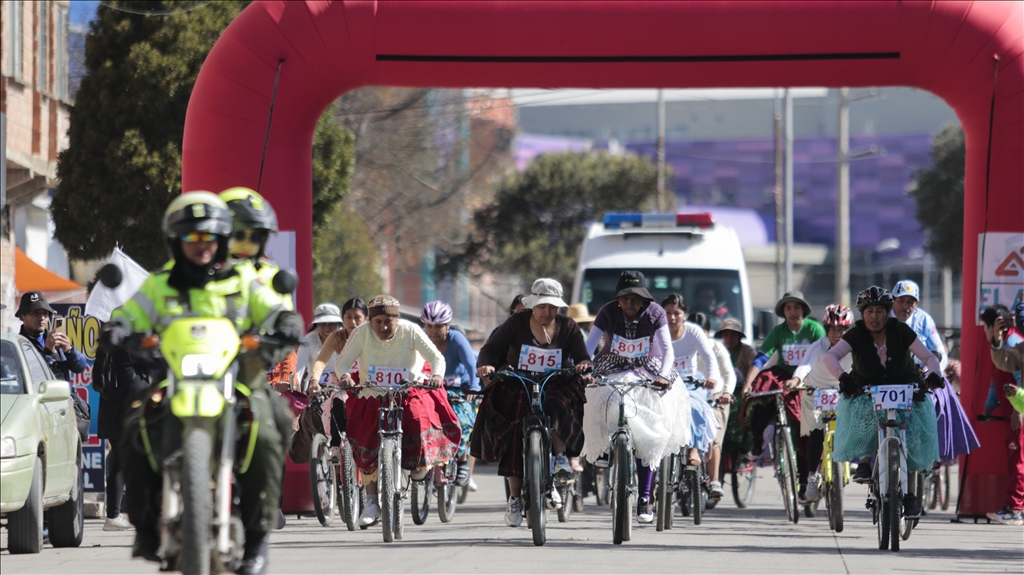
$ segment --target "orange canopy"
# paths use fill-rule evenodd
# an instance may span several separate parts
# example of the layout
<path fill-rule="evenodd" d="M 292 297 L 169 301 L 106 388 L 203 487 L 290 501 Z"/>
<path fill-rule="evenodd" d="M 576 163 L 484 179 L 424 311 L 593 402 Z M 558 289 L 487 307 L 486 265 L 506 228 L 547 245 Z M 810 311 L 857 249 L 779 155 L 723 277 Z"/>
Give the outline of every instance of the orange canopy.
<path fill-rule="evenodd" d="M 50 271 L 31 260 L 23 251 L 15 246 L 15 285 L 18 292 L 23 293 L 34 290 L 45 291 L 60 291 L 83 290 L 83 286 Z"/>

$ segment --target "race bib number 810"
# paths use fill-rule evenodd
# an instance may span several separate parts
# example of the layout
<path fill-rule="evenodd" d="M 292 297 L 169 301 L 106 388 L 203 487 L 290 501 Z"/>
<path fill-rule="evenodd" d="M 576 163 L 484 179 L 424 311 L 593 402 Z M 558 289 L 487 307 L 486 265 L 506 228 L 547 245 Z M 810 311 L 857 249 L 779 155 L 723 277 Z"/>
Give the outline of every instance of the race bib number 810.
<path fill-rule="evenodd" d="M 650 351 L 650 338 L 646 337 L 637 339 L 627 339 L 614 334 L 612 338 L 611 352 L 622 357 L 635 358 L 647 355 Z"/>
<path fill-rule="evenodd" d="M 367 374 L 370 385 L 398 385 L 409 378 L 409 368 L 404 368 L 390 367 L 370 365 Z"/>
<path fill-rule="evenodd" d="M 913 385 L 884 385 L 870 387 L 873 402 L 875 410 L 899 409 L 908 410 L 912 407 L 914 389 Z"/>
<path fill-rule="evenodd" d="M 562 363 L 562 349 L 544 349 L 526 345 L 522 345 L 519 360 L 518 369 L 531 372 L 544 372 L 559 369 Z"/>

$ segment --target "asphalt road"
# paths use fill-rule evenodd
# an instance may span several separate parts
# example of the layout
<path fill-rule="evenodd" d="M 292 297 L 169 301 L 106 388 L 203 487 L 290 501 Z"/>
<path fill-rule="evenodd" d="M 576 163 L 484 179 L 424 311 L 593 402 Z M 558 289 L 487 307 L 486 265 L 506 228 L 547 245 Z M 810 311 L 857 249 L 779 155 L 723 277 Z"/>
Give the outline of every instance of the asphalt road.
<path fill-rule="evenodd" d="M 658 533 L 652 525 L 634 526 L 632 540 L 619 546 L 611 544 L 611 511 L 595 507 L 591 497 L 585 513 L 574 514 L 568 524 L 549 523 L 547 545 L 534 548 L 527 528 L 511 529 L 503 525 L 503 487 L 492 467 L 480 466 L 476 477 L 481 489 L 459 508 L 452 524 L 441 524 L 434 509 L 424 526 L 413 525 L 407 508 L 404 541 L 383 544 L 379 527 L 348 533 L 337 519 L 332 527 L 322 528 L 314 517 L 288 518 L 288 525 L 271 537 L 270 571 L 274 573 L 524 573 L 545 572 L 578 573 L 869 573 L 1024 572 L 1024 528 L 999 525 L 950 523 L 956 501 L 947 512 L 933 512 L 923 519 L 899 553 L 877 550 L 875 529 L 865 508 L 866 487 L 852 485 L 846 489 L 846 530 L 835 536 L 828 528 L 823 510 L 813 520 L 802 517 L 798 525 L 787 523 L 770 469 L 761 470 L 753 506 L 740 511 L 728 497 L 697 526 L 677 513 L 674 530 Z M 157 565 L 129 559 L 132 533 L 103 533 L 101 520 L 88 520 L 84 543 L 80 549 L 54 549 L 47 545 L 39 556 L 11 556 L 6 549 L 6 529 L 0 537 L 0 570 L 6 575 L 21 573 L 157 573 Z"/>

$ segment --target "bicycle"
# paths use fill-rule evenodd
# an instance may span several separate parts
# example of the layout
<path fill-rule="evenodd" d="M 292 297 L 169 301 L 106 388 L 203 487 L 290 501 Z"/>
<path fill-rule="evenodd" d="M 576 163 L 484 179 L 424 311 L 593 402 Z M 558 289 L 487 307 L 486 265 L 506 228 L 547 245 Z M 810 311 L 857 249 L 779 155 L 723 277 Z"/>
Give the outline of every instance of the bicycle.
<path fill-rule="evenodd" d="M 711 497 L 710 478 L 704 458 L 702 453 L 699 465 L 694 465 L 688 461 L 683 467 L 683 474 L 682 479 L 678 484 L 681 513 L 685 516 L 692 516 L 696 526 L 702 523 L 704 511 L 713 508 L 717 501 Z M 703 386 L 704 380 L 688 376 L 683 380 L 692 401 L 706 401 L 712 405 L 717 401 L 709 397 L 707 391 Z"/>
<path fill-rule="evenodd" d="M 611 433 L 609 475 L 612 481 L 611 504 L 613 515 L 613 543 L 617 545 L 630 540 L 633 510 L 637 493 L 636 466 L 633 454 L 633 442 L 625 412 L 625 399 L 630 392 L 642 388 L 655 388 L 653 380 L 641 380 L 630 382 L 613 381 L 604 379 L 588 385 L 588 387 L 611 387 L 619 397 L 618 421 L 616 430 Z"/>
<path fill-rule="evenodd" d="M 877 526 L 879 550 L 890 549 L 895 552 L 899 551 L 900 541 L 909 539 L 915 522 L 905 518 L 903 512 L 903 495 L 908 492 L 907 454 L 905 446 L 906 424 L 897 421 L 897 411 L 907 412 L 911 409 L 914 395 L 920 391 L 917 384 L 873 386 L 869 387 L 875 412 L 885 412 L 885 422 L 878 421 L 878 449 L 867 504 L 872 513 L 872 520 Z"/>
<path fill-rule="evenodd" d="M 523 452 L 524 462 L 523 501 L 534 544 L 541 547 L 546 541 L 547 501 L 552 490 L 558 490 L 564 504 L 558 510 L 560 522 L 568 521 L 571 511 L 571 503 L 575 495 L 576 475 L 552 475 L 551 418 L 544 412 L 542 403 L 544 387 L 555 377 L 575 377 L 579 374 L 573 367 L 539 373 L 523 372 L 541 376 L 538 381 L 508 368 L 492 373 L 490 377 L 505 377 L 517 380 L 524 386 L 530 398 L 530 413 L 522 419 L 524 446 Z"/>
<path fill-rule="evenodd" d="M 310 479 L 314 510 L 321 525 L 326 527 L 332 523 L 336 506 L 340 508 L 341 516 L 349 531 L 354 531 L 358 525 L 358 519 L 365 501 L 365 493 L 354 460 L 351 446 L 345 432 L 341 432 L 339 456 L 332 455 L 330 451 L 330 440 L 327 435 L 318 433 L 314 436 L 311 444 L 310 469 Z M 338 389 L 326 388 L 312 394 L 311 402 L 315 408 L 330 410 L 330 403 L 338 394 Z M 326 434 L 330 432 L 329 424 L 324 426 Z"/>
<path fill-rule="evenodd" d="M 949 509 L 950 503 L 951 478 L 950 465 L 940 463 L 938 467 L 918 474 L 918 490 L 922 503 L 922 514 L 939 509 L 945 511 Z"/>
<path fill-rule="evenodd" d="M 821 463 L 821 471 L 823 487 L 822 492 L 825 503 L 830 528 L 838 533 L 843 531 L 844 527 L 843 502 L 843 489 L 851 480 L 849 463 L 835 461 L 832 457 L 834 445 L 836 422 L 836 407 L 839 396 L 839 390 L 834 388 L 817 388 L 810 386 L 799 388 L 814 393 L 814 409 L 821 412 L 823 421 L 827 424 L 824 436 L 823 451 Z"/>
<path fill-rule="evenodd" d="M 783 394 L 789 391 L 785 389 L 778 389 L 769 391 L 749 393 L 750 398 L 774 396 L 777 411 L 773 439 L 774 454 L 773 467 L 782 492 L 784 504 L 788 519 L 795 524 L 799 521 L 799 509 L 796 458 L 796 454 L 787 416 Z"/>
<path fill-rule="evenodd" d="M 744 509 L 751 503 L 756 486 L 757 476 L 757 466 L 755 461 L 749 457 L 751 434 L 739 424 L 739 409 L 731 410 L 727 422 L 727 428 L 723 444 L 719 478 L 724 479 L 728 476 L 734 502 L 737 508 Z M 742 397 L 734 395 L 734 403 L 739 406 L 742 402 Z"/>
<path fill-rule="evenodd" d="M 413 520 L 416 525 L 424 524 L 429 514 L 430 499 L 432 494 L 437 495 L 439 517 L 442 523 L 449 523 L 454 517 L 459 488 L 455 483 L 457 472 L 457 462 L 453 459 L 441 466 L 433 468 L 422 480 L 411 480 L 411 504 L 413 515 Z"/>

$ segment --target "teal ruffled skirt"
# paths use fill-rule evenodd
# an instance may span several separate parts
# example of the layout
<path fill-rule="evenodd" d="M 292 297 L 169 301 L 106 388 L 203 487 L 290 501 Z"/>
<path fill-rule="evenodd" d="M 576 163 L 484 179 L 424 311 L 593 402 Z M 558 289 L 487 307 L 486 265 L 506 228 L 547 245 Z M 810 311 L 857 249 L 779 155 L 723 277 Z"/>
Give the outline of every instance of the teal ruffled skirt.
<path fill-rule="evenodd" d="M 878 451 L 878 422 L 884 422 L 886 415 L 884 411 L 875 412 L 873 402 L 870 395 L 862 395 L 851 399 L 842 396 L 838 403 L 833 458 L 838 461 L 849 461 L 856 458 L 870 457 Z M 922 402 L 914 402 L 913 409 L 908 411 L 897 411 L 897 421 L 906 424 L 906 446 L 909 472 L 923 471 L 931 468 L 939 458 L 936 415 L 932 402 L 927 400 Z"/>
<path fill-rule="evenodd" d="M 448 396 L 449 402 L 456 416 L 462 432 L 462 438 L 459 445 L 457 457 L 461 459 L 467 451 L 469 446 L 469 442 L 476 419 L 477 413 L 475 405 L 465 400 L 465 396 L 458 392 L 448 391 Z"/>

